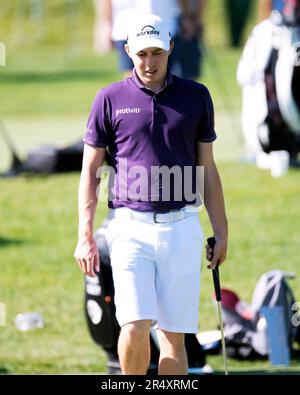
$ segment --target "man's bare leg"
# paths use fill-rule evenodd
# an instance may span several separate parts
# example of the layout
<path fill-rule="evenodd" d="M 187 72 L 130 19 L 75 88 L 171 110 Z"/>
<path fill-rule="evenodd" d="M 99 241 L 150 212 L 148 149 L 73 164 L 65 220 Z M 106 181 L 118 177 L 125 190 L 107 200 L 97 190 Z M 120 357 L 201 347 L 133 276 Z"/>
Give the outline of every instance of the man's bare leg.
<path fill-rule="evenodd" d="M 187 375 L 188 364 L 187 359 L 187 355 L 185 347 L 185 335 L 182 333 L 176 333 L 168 332 L 160 329 L 157 330 L 157 334 L 160 346 L 160 354 L 158 374 L 161 375 Z"/>
<path fill-rule="evenodd" d="M 150 345 L 149 336 L 151 321 L 149 320 L 139 320 L 122 326 L 118 343 L 118 352 L 122 373 L 126 375 L 145 375 L 149 366 L 150 360 Z"/>

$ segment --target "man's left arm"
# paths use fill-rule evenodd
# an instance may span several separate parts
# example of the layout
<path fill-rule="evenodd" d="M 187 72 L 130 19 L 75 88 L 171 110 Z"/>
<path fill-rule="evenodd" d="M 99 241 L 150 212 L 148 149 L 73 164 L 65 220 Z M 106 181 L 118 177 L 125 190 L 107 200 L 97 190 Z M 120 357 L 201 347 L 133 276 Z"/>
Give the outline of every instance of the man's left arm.
<path fill-rule="evenodd" d="M 206 253 L 207 259 L 211 261 L 207 268 L 213 269 L 217 264 L 222 264 L 226 258 L 228 234 L 228 227 L 225 209 L 223 190 L 219 174 L 213 156 L 213 144 L 209 143 L 197 142 L 197 166 L 204 166 L 204 204 L 206 208 L 212 227 L 216 241 L 213 257 L 212 259 L 212 250 L 206 245 Z"/>

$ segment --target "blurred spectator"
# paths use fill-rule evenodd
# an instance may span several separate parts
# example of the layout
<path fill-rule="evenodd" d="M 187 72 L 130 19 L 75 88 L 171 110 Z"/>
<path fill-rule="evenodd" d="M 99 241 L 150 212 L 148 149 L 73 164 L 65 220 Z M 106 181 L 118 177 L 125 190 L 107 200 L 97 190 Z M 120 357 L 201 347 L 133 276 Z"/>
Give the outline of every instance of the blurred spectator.
<path fill-rule="evenodd" d="M 97 53 L 106 53 L 114 47 L 118 52 L 120 69 L 126 76 L 130 74 L 133 66 L 131 60 L 124 51 L 124 44 L 126 43 L 128 27 L 130 23 L 138 14 L 145 13 L 158 15 L 168 24 L 170 33 L 172 38 L 175 42 L 175 47 L 170 59 L 170 65 L 172 72 L 186 78 L 197 78 L 199 74 L 201 57 L 201 52 L 198 40 L 203 30 L 203 13 L 204 5 L 206 0 L 166 0 L 162 1 L 158 0 L 94 0 L 96 14 L 96 18 L 94 32 L 94 47 Z"/>
<path fill-rule="evenodd" d="M 284 0 L 259 0 L 258 5 L 258 15 L 259 21 L 265 20 L 265 19 L 269 18 L 270 15 L 272 11 L 282 12 L 284 4 Z"/>
<path fill-rule="evenodd" d="M 99 53 L 106 53 L 115 47 L 118 52 L 119 64 L 120 70 L 124 73 L 125 77 L 129 75 L 133 67 L 132 61 L 127 55 L 124 49 L 124 44 L 126 43 L 128 26 L 130 26 L 130 22 L 134 17 L 137 8 L 138 0 L 94 0 L 96 14 L 94 30 L 94 49 Z"/>
<path fill-rule="evenodd" d="M 230 42 L 233 47 L 237 47 L 240 45 L 241 41 L 242 34 L 247 21 L 250 14 L 251 6 L 253 2 L 252 0 L 225 0 L 226 15 L 228 20 L 230 36 Z"/>
<path fill-rule="evenodd" d="M 170 61 L 173 72 L 185 78 L 196 79 L 201 75 L 202 63 L 202 44 L 204 25 L 204 13 L 206 2 L 206 0 L 180 0 L 181 10 L 181 14 L 179 18 L 179 29 L 174 37 L 175 46 Z"/>

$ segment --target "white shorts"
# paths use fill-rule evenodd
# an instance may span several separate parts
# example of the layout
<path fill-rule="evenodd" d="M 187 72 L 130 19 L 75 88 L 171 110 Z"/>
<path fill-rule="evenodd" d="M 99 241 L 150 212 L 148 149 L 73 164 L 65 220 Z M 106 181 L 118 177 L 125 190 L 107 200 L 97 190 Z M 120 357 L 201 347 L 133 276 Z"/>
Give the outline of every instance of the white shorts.
<path fill-rule="evenodd" d="M 171 218 L 171 222 L 155 223 L 151 212 L 143 213 L 124 208 L 119 208 L 111 211 L 113 218 L 107 228 L 106 237 L 110 251 L 115 293 L 116 316 L 120 326 L 139 320 L 151 320 L 159 328 L 170 332 L 187 333 L 196 333 L 198 329 L 201 257 L 204 237 L 197 212 L 187 213 L 184 209 L 180 211 L 184 214 L 182 219 Z M 159 221 L 169 217 L 168 213 L 159 215 Z"/>

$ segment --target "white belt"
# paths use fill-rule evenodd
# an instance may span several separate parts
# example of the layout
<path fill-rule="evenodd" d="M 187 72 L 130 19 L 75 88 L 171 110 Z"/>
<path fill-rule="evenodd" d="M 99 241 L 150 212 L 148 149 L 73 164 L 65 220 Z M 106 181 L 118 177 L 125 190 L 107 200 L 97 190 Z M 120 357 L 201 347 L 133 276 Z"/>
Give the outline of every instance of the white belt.
<path fill-rule="evenodd" d="M 131 220 L 135 220 L 143 222 L 154 223 L 167 223 L 179 221 L 192 215 L 197 215 L 195 211 L 188 211 L 184 208 L 177 210 L 173 210 L 164 213 L 148 211 L 146 212 L 134 210 L 126 207 L 123 207 L 115 209 L 110 209 L 109 218 L 114 218 Z"/>

